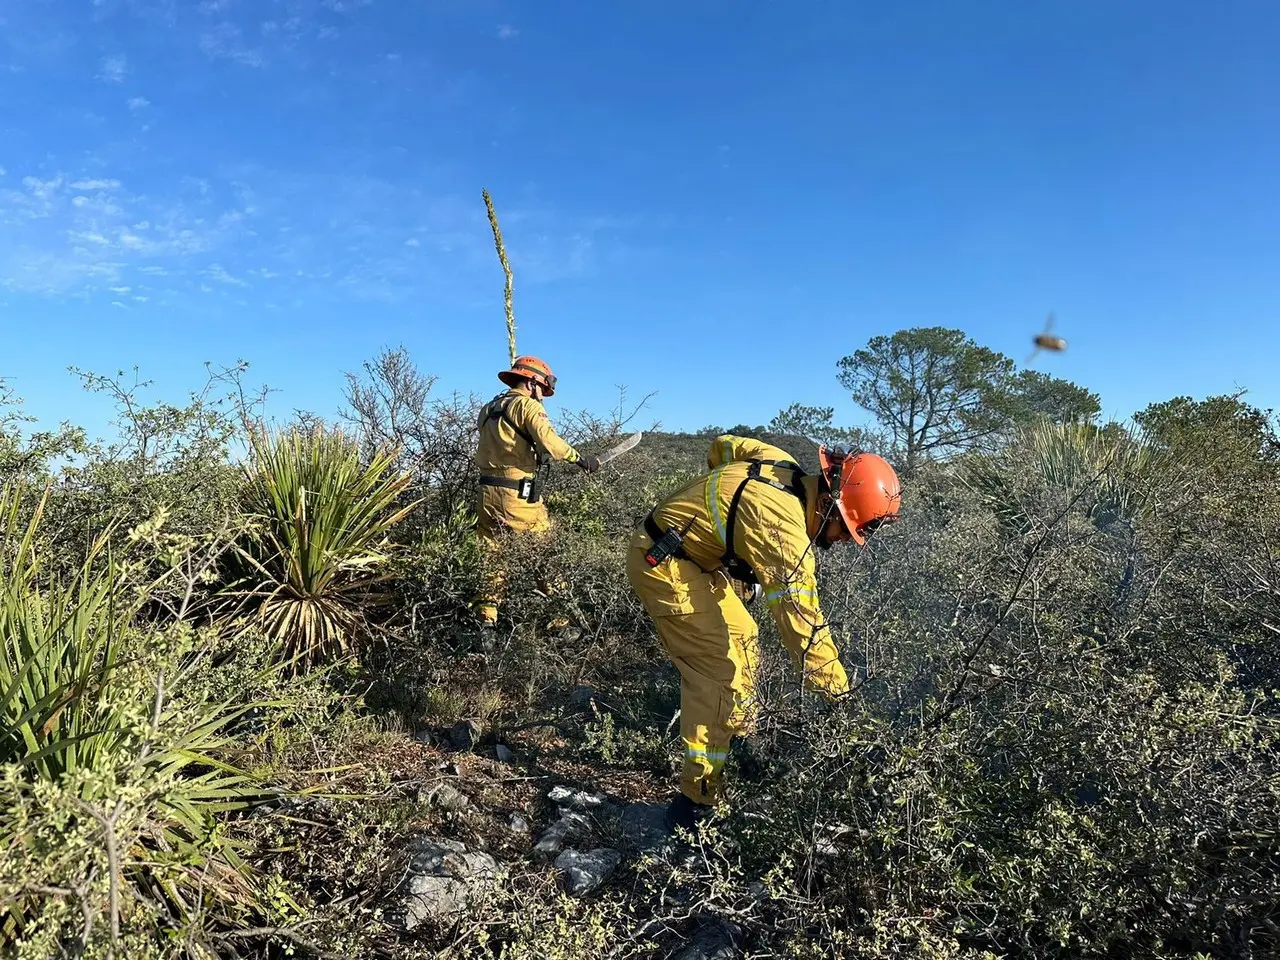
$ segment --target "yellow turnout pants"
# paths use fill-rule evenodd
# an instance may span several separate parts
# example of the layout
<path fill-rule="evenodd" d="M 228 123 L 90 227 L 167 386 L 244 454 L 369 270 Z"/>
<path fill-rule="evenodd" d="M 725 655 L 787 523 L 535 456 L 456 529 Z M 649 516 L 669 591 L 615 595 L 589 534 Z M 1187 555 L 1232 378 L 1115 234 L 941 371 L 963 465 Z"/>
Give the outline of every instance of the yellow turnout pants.
<path fill-rule="evenodd" d="M 521 499 L 514 490 L 491 486 L 479 486 L 476 503 L 477 523 L 476 528 L 481 552 L 482 568 L 480 589 L 471 606 L 480 622 L 490 624 L 497 623 L 500 603 L 505 599 L 506 581 L 501 558 L 501 538 L 512 533 L 523 534 L 539 538 L 549 536 L 552 526 L 545 504 L 541 502 L 531 503 Z"/>
<path fill-rule="evenodd" d="M 632 539 L 627 566 L 628 578 L 655 625 L 661 644 L 681 675 L 680 728 L 684 751 L 681 791 L 696 803 L 710 805 L 721 801 L 723 770 L 732 736 L 749 733 L 753 717 L 754 677 L 758 661 L 758 628 L 725 573 L 705 573 L 691 560 L 671 558 L 656 567 L 650 567 L 642 556 L 652 541 L 639 529 Z"/>

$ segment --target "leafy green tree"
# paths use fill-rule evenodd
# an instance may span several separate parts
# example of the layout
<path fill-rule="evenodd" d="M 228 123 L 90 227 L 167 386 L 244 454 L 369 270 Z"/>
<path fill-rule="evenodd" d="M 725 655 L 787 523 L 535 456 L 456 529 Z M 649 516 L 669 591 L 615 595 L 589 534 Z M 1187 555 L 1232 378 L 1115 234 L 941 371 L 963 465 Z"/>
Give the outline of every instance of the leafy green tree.
<path fill-rule="evenodd" d="M 1280 440 L 1276 435 L 1270 412 L 1245 403 L 1241 398 L 1242 394 L 1212 396 L 1200 401 L 1184 396 L 1150 405 L 1133 418 L 1152 442 L 1166 449 L 1184 449 L 1190 451 L 1196 447 L 1212 444 L 1219 453 L 1228 449 L 1244 460 L 1280 461 Z"/>
<path fill-rule="evenodd" d="M 884 445 L 881 439 L 860 428 L 837 427 L 834 422 L 834 408 L 811 406 L 795 403 L 777 413 L 768 426 L 768 432 L 776 435 L 801 437 L 815 444 L 840 445 L 849 449 L 868 450 L 880 450 Z"/>
<path fill-rule="evenodd" d="M 1015 424 L 1045 417 L 1059 422 L 1096 416 L 1098 405 L 1097 396 L 1071 383 L 1028 370 L 1018 374 L 1011 358 L 978 344 L 960 330 L 934 326 L 913 328 L 871 338 L 865 347 L 839 361 L 838 381 L 850 391 L 853 399 L 872 414 L 891 435 L 908 473 L 917 469 L 924 458 L 947 456 L 991 442 Z"/>
<path fill-rule="evenodd" d="M 1064 424 L 1076 422 L 1093 422 L 1101 410 L 1100 398 L 1097 394 L 1072 382 L 1031 370 L 1022 370 L 1013 380 L 1012 389 L 1015 400 L 1015 415 L 1020 422 L 1044 418 L 1055 424 Z"/>
<path fill-rule="evenodd" d="M 849 390 L 855 401 L 870 412 L 891 433 L 896 445 L 902 450 L 905 470 L 914 471 L 925 457 L 961 451 L 999 432 L 1009 420 L 1008 392 L 1003 388 L 1014 374 L 1012 360 L 973 341 L 961 331 L 939 327 L 919 327 L 871 338 L 865 347 L 839 361 L 839 382 Z"/>
<path fill-rule="evenodd" d="M 84 452 L 86 445 L 84 430 L 63 422 L 57 430 L 27 432 L 28 425 L 34 423 L 36 418 L 24 412 L 21 399 L 4 378 L 0 376 L 0 482 L 15 480 L 34 480 L 48 477 L 56 462 L 66 457 Z"/>

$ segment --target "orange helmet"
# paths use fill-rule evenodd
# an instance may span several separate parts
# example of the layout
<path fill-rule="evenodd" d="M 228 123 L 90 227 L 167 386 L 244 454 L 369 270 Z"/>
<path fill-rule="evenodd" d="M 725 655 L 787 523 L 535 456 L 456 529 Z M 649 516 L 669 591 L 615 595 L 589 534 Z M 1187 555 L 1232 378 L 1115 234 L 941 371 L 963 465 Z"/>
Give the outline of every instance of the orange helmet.
<path fill-rule="evenodd" d="M 901 498 L 901 489 L 899 479 L 893 467 L 880 456 L 869 453 L 848 454 L 839 450 L 831 450 L 824 445 L 819 448 L 819 459 L 822 471 L 841 516 L 855 541 L 864 545 L 867 536 L 882 523 L 897 519 Z"/>
<path fill-rule="evenodd" d="M 498 377 L 503 383 L 513 387 L 518 385 L 521 380 L 528 379 L 541 386 L 546 396 L 550 397 L 555 393 L 556 378 L 547 364 L 539 358 L 531 356 L 522 356 L 517 358 L 510 369 L 499 372 Z"/>

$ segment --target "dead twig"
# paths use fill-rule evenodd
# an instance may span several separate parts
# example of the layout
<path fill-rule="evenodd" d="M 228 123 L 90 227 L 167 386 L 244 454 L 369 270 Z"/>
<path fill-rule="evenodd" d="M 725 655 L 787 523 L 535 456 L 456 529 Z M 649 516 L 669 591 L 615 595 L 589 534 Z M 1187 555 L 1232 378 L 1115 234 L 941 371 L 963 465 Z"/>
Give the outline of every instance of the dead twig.
<path fill-rule="evenodd" d="M 301 950 L 322 960 L 348 960 L 349 954 L 326 950 L 307 940 L 291 928 L 277 927 L 255 927 L 213 935 L 212 939 L 223 941 L 262 939 L 274 937 L 285 940 Z"/>

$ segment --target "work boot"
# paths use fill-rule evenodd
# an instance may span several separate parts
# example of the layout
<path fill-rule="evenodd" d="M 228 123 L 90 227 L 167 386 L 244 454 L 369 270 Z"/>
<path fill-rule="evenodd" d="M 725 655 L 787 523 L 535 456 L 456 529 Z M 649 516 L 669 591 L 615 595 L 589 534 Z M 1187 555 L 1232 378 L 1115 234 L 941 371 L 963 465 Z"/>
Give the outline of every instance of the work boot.
<path fill-rule="evenodd" d="M 665 824 L 669 833 L 674 833 L 677 827 L 681 827 L 692 833 L 713 814 L 714 807 L 696 803 L 683 793 L 679 793 L 669 805 L 665 815 Z"/>

